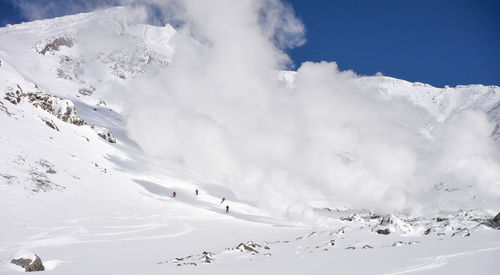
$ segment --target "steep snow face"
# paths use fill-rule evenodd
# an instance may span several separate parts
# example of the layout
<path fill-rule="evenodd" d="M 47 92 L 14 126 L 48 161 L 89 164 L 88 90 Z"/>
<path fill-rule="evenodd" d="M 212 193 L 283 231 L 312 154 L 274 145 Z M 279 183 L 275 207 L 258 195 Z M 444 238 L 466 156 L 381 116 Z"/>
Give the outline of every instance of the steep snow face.
<path fill-rule="evenodd" d="M 38 87 L 59 96 L 70 97 L 80 96 L 75 92 L 82 90 L 95 90 L 98 86 L 97 94 L 101 97 L 105 97 L 108 87 L 128 78 L 133 78 L 146 73 L 152 73 L 167 66 L 173 53 L 173 48 L 168 42 L 176 32 L 171 26 L 159 27 L 134 23 L 142 20 L 141 12 L 136 9 L 128 9 L 119 7 L 85 14 L 81 14 L 46 20 L 37 21 L 10 26 L 0 29 L 0 36 L 4 42 L 0 44 L 0 58 Z"/>

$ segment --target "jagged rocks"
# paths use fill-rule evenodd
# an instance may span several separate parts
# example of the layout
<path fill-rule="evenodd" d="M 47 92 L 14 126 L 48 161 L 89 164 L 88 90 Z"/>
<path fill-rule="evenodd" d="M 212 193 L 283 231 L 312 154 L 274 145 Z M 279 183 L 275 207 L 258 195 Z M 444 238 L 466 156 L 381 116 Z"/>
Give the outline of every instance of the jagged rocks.
<path fill-rule="evenodd" d="M 83 119 L 79 117 L 73 102 L 67 99 L 63 99 L 40 92 L 35 93 L 27 93 L 26 96 L 31 104 L 36 107 L 39 107 L 48 112 L 52 114 L 63 121 L 69 123 L 79 126 L 86 124 Z"/>
<path fill-rule="evenodd" d="M 212 252 L 208 252 L 204 251 L 203 253 L 202 251 L 202 256 L 198 259 L 203 263 L 212 263 L 214 261 L 215 257 L 213 253 Z"/>
<path fill-rule="evenodd" d="M 247 251 L 249 252 L 258 254 L 259 252 L 250 246 L 251 244 L 250 245 L 246 245 L 242 243 L 241 243 L 235 248 L 241 251 L 242 252 Z M 255 244 L 252 246 L 256 247 Z M 257 246 L 260 247 L 260 246 L 261 245 Z"/>
<path fill-rule="evenodd" d="M 111 143 L 116 143 L 116 140 L 110 131 L 104 128 L 95 126 L 91 126 L 93 130 L 97 133 L 98 136 L 106 140 Z"/>
<path fill-rule="evenodd" d="M 93 86 L 88 87 L 90 88 L 80 88 L 78 92 L 80 94 L 84 96 L 89 96 L 93 94 L 96 90 L 97 89 Z"/>
<path fill-rule="evenodd" d="M 23 93 L 22 88 L 18 85 L 15 91 L 12 87 L 5 95 L 5 99 L 14 104 L 18 104 L 23 98 L 27 98 L 28 102 L 32 104 L 34 107 L 38 107 L 47 112 L 51 113 L 59 119 L 65 122 L 79 126 L 86 125 L 86 122 L 79 116 L 74 104 L 70 99 L 63 99 L 41 92 L 37 92 Z M 116 140 L 110 131 L 105 128 L 92 125 L 91 128 L 96 132 L 98 136 L 106 140 L 111 143 L 116 143 Z M 59 131 L 59 129 L 55 123 L 51 120 L 46 119 L 42 119 L 46 124 L 48 126 L 55 130 Z M 92 87 L 88 89 L 96 89 Z"/>
<path fill-rule="evenodd" d="M 200 263 L 209 264 L 215 261 L 215 253 L 211 252 L 204 251 L 200 254 L 196 255 L 192 255 L 185 257 L 178 257 L 171 260 L 164 262 L 167 263 L 171 263 L 176 265 L 177 266 L 189 265 L 193 266 L 197 266 L 197 263 L 192 260 L 197 259 Z M 157 264 L 165 263 L 161 262 Z"/>
<path fill-rule="evenodd" d="M 24 93 L 21 87 L 17 84 L 17 89 L 10 88 L 6 93 L 4 98 L 10 102 L 16 105 L 21 102 L 22 98 L 26 98 L 34 107 L 39 107 L 43 110 L 52 114 L 58 118 L 66 122 L 80 126 L 85 124 L 84 120 L 79 117 L 73 102 L 67 99 L 63 99 L 41 92 L 34 92 Z"/>
<path fill-rule="evenodd" d="M 20 256 L 15 256 L 9 263 L 14 264 L 20 266 L 25 269 L 26 272 L 40 271 L 44 271 L 45 269 L 41 260 L 40 257 L 35 254 L 31 253 L 27 253 L 27 254 Z"/>
<path fill-rule="evenodd" d="M 403 234 L 413 233 L 417 231 L 416 230 L 411 221 L 407 219 L 400 218 L 396 216 L 392 215 L 385 215 L 380 221 L 380 223 L 373 228 L 372 231 L 385 235 L 392 233 Z"/>
<path fill-rule="evenodd" d="M 9 116 L 13 115 L 12 114 L 12 113 L 9 112 L 7 108 L 4 104 L 4 103 L 0 101 L 0 111 L 3 112 Z"/>
<path fill-rule="evenodd" d="M 35 43 L 34 47 L 37 52 L 44 55 L 48 52 L 52 53 L 56 51 L 59 51 L 62 46 L 66 46 L 66 47 L 70 48 L 74 45 L 74 41 L 73 38 L 67 35 L 62 35 L 60 36 L 48 39 L 44 41 L 39 41 Z"/>
<path fill-rule="evenodd" d="M 493 218 L 493 222 L 498 223 L 500 223 L 500 212 Z"/>
<path fill-rule="evenodd" d="M 437 222 L 441 222 L 446 221 L 449 219 L 447 218 L 441 217 L 437 217 L 436 220 Z"/>
<path fill-rule="evenodd" d="M 496 216 L 490 219 L 485 220 L 482 224 L 483 224 L 492 228 L 499 229 L 500 229 L 500 211 Z"/>
<path fill-rule="evenodd" d="M 4 99 L 8 100 L 11 103 L 15 105 L 16 105 L 21 101 L 23 94 L 22 90 L 18 84 L 17 87 L 18 89 L 15 90 L 12 88 L 11 87 L 7 88 L 7 93 L 6 91 Z"/>

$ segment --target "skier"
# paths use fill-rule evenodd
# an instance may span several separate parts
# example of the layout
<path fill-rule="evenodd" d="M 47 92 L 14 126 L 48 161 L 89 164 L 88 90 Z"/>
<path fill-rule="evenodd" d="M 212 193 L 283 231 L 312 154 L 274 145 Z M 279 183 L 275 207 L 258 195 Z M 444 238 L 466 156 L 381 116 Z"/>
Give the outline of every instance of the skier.
<path fill-rule="evenodd" d="M 229 213 L 229 207 L 230 206 L 226 205 L 226 213 Z"/>
<path fill-rule="evenodd" d="M 225 199 L 225 197 L 223 197 L 221 203 L 221 204 L 224 203 Z"/>
<path fill-rule="evenodd" d="M 176 194 L 175 190 L 172 194 L 172 195 L 175 199 L 176 196 Z"/>
<path fill-rule="evenodd" d="M 197 194 L 198 196 L 199 191 L 197 188 L 195 191 L 196 196 Z"/>

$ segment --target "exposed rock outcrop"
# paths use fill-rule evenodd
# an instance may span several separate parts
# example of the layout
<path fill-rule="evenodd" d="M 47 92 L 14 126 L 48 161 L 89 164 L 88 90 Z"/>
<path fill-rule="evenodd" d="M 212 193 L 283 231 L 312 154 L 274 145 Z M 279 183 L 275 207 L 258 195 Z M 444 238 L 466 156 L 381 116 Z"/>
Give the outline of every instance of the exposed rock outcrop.
<path fill-rule="evenodd" d="M 56 51 L 59 51 L 62 46 L 64 46 L 70 48 L 74 45 L 74 41 L 73 38 L 68 35 L 62 35 L 60 36 L 54 37 L 43 41 L 39 41 L 35 43 L 34 47 L 37 52 L 44 55 L 48 52 L 52 53 Z"/>
<path fill-rule="evenodd" d="M 116 143 L 116 139 L 115 138 L 110 131 L 104 128 L 95 126 L 93 124 L 92 128 L 97 134 L 100 137 L 106 140 L 111 143 Z"/>
<path fill-rule="evenodd" d="M 25 269 L 26 272 L 40 271 L 44 271 L 46 269 L 43 265 L 42 261 L 39 256 L 38 256 L 34 254 L 32 255 L 27 255 L 17 258 L 12 259 L 10 263 L 20 266 Z"/>
<path fill-rule="evenodd" d="M 497 229 L 500 229 L 500 211 L 496 216 L 483 222 L 484 225 Z"/>
<path fill-rule="evenodd" d="M 24 93 L 21 87 L 17 84 L 17 89 L 9 88 L 4 98 L 13 104 L 17 105 L 24 99 L 25 99 L 34 106 L 38 107 L 47 112 L 52 114 L 62 121 L 79 126 L 86 125 L 88 124 L 79 116 L 74 104 L 70 99 L 63 99 L 40 91 Z M 91 128 L 96 132 L 98 136 L 106 140 L 111 143 L 116 143 L 116 139 L 110 131 L 105 128 L 92 125 Z M 51 120 L 46 119 L 42 119 L 46 124 L 48 126 L 55 130 L 59 131 L 59 129 L 55 123 Z M 96 89 L 92 87 L 88 89 Z"/>

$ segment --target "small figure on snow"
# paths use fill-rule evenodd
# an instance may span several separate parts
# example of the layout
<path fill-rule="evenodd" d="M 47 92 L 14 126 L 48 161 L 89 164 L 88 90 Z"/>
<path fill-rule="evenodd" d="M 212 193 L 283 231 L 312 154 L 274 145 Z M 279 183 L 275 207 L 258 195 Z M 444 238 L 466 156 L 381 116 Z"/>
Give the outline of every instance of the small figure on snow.
<path fill-rule="evenodd" d="M 172 194 L 172 195 L 175 199 L 176 196 L 176 194 L 175 190 Z"/>
<path fill-rule="evenodd" d="M 196 196 L 197 195 L 199 194 L 199 190 L 197 188 L 195 191 Z"/>
<path fill-rule="evenodd" d="M 226 213 L 229 213 L 229 207 L 230 206 L 226 205 Z"/>
<path fill-rule="evenodd" d="M 225 199 L 225 197 L 223 197 L 221 203 L 221 204 L 224 203 Z"/>

